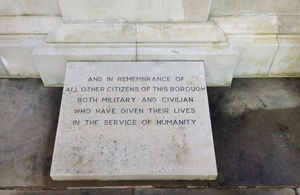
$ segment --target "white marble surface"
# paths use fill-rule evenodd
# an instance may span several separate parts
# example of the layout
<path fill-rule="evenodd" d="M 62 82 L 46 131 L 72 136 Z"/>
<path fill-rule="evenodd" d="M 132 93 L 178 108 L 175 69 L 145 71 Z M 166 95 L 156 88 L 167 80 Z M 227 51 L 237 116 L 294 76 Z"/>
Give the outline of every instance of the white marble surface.
<path fill-rule="evenodd" d="M 212 86 L 230 86 L 239 56 L 239 52 L 237 48 L 227 44 L 228 43 L 198 43 L 194 44 L 188 43 L 176 43 L 172 44 L 168 43 L 139 43 L 137 44 L 46 44 L 41 47 L 35 49 L 33 53 L 34 59 L 41 75 L 41 77 L 45 86 L 63 86 L 65 72 L 67 61 L 130 61 L 134 60 L 141 61 L 186 61 L 205 60 L 207 85 Z"/>
<path fill-rule="evenodd" d="M 245 15 L 299 15 L 300 5 L 300 1 L 298 0 L 243 0 L 213 0 L 210 15 L 214 16 Z"/>
<path fill-rule="evenodd" d="M 123 43 L 136 42 L 137 32 L 135 24 L 121 23 L 102 23 L 98 24 L 63 24 L 58 27 L 58 29 L 53 32 L 48 36 L 46 41 L 49 43 L 107 43 L 114 43 L 112 42 Z"/>
<path fill-rule="evenodd" d="M 163 179 L 173 180 L 216 179 L 217 172 L 208 104 L 203 62 L 99 62 L 93 63 L 81 62 L 68 63 L 68 64 L 53 157 L 50 176 L 55 180 L 150 180 Z M 150 77 L 149 81 L 133 81 L 127 77 Z M 90 114 L 85 113 L 75 114 L 77 109 L 92 109 Z M 180 92 L 171 91 L 174 86 L 183 87 Z M 86 91 L 87 87 L 98 87 L 98 91 Z M 153 113 L 148 109 L 161 108 L 160 113 Z M 154 77 L 163 77 L 166 81 L 153 81 Z M 159 124 L 166 119 L 172 121 L 167 125 Z M 154 87 L 163 87 L 164 91 L 155 91 Z M 105 113 L 96 113 L 96 109 L 105 109 Z M 192 92 L 186 90 L 195 87 L 199 90 Z M 125 88 L 119 89 L 119 87 L 134 87 L 126 92 Z M 124 98 L 126 102 L 122 102 L 114 98 Z M 144 98 L 151 98 L 151 101 L 142 102 Z M 79 120 L 79 124 L 73 125 L 73 120 Z M 85 97 L 94 101 L 84 102 Z M 107 81 L 107 77 L 113 77 L 113 81 Z M 126 126 L 119 121 L 128 121 Z M 180 99 L 176 101 L 170 99 L 175 97 Z M 91 120 L 99 120 L 91 125 Z M 131 113 L 127 113 L 128 109 L 131 109 Z M 113 119 L 113 123 L 107 122 Z M 181 124 L 175 123 L 181 120 Z M 184 100 L 180 98 L 188 98 Z"/>
<path fill-rule="evenodd" d="M 197 22 L 206 21 L 208 18 L 211 0 L 136 0 L 59 0 L 59 4 L 61 9 L 64 20 L 69 23 L 88 23 L 108 21 L 127 22 L 174 22 L 179 21 Z"/>
<path fill-rule="evenodd" d="M 277 34 L 278 32 L 278 20 L 277 16 L 227 16 L 225 17 L 212 17 L 211 20 L 216 23 L 216 25 L 220 27 L 226 34 Z"/>
<path fill-rule="evenodd" d="M 0 16 L 11 16 L 22 15 L 43 16 L 41 15 L 48 16 L 57 16 L 61 15 L 57 0 L 0 0 Z"/>
<path fill-rule="evenodd" d="M 39 78 L 40 74 L 34 63 L 32 53 L 35 48 L 40 46 L 44 41 L 48 32 L 55 30 L 59 26 L 62 21 L 62 18 L 57 16 L 0 16 L 0 55 L 5 60 L 4 65 L 8 73 L 9 77 L 26 78 Z"/>
<path fill-rule="evenodd" d="M 217 17 L 213 17 L 212 20 L 218 26 L 226 33 L 226 36 L 231 43 L 236 45 L 240 52 L 240 56 L 235 71 L 234 77 L 263 77 L 267 76 L 270 69 L 272 65 L 279 46 L 277 37 L 279 32 L 279 24 L 277 16 L 268 16 L 265 15 L 261 16 L 235 16 Z"/>
<path fill-rule="evenodd" d="M 208 23 L 140 23 L 136 24 L 130 23 L 118 23 L 72 24 L 62 24 L 53 32 L 48 36 L 46 41 L 49 43 L 134 43 L 138 42 L 142 43 L 147 42 L 174 43 L 173 42 L 197 43 L 204 42 L 202 43 L 211 42 L 226 42 L 226 38 L 223 31 L 215 25 L 210 22 Z"/>
<path fill-rule="evenodd" d="M 299 77 L 300 75 L 300 35 L 279 35 L 278 39 L 279 41 L 279 49 L 277 53 L 272 66 L 269 73 L 269 76 L 278 77 Z"/>
<path fill-rule="evenodd" d="M 145 42 L 168 43 L 183 43 L 183 42 L 187 43 L 220 42 L 226 42 L 226 38 L 224 32 L 213 24 L 209 22 L 205 23 L 164 23 L 152 23 L 150 24 L 146 23 L 137 25 L 137 42 L 141 42 L 141 43 Z"/>
<path fill-rule="evenodd" d="M 168 43 L 141 43 L 137 45 L 137 60 L 145 61 L 170 61 L 174 60 L 181 61 L 188 61 L 203 60 L 205 63 L 205 69 L 207 85 L 210 86 L 230 86 L 239 57 L 239 51 L 236 46 L 229 45 L 226 43 L 204 43 L 184 44 L 176 43 L 172 44 Z"/>
<path fill-rule="evenodd" d="M 33 58 L 32 53 L 35 48 L 43 43 L 46 36 L 44 35 L 0 35 L 0 55 L 5 61 L 4 65 L 10 77 L 31 78 L 39 78 L 40 76 L 39 72 L 35 65 Z"/>
<path fill-rule="evenodd" d="M 272 66 L 273 61 L 278 49 L 277 35 L 228 35 L 228 39 L 233 42 L 237 45 L 240 51 L 240 55 L 238 63 L 236 67 L 234 77 L 256 77 L 267 76 L 271 66 Z"/>
<path fill-rule="evenodd" d="M 282 34 L 300 34 L 300 15 L 296 16 L 297 15 L 293 16 L 278 16 L 279 29 L 279 33 Z M 300 14 L 300 9 L 299 12 Z"/>
<path fill-rule="evenodd" d="M 41 47 L 37 47 L 33 52 L 33 56 L 35 64 L 38 69 L 41 76 L 43 82 L 45 86 L 53 87 L 58 86 L 63 86 L 64 79 L 65 75 L 66 66 L 68 61 L 136 61 L 136 44 L 112 44 L 106 43 L 108 44 L 45 44 Z"/>
<path fill-rule="evenodd" d="M 6 17 L 2 16 L 4 17 L 0 17 L 0 35 L 2 34 L 6 35 L 11 34 L 15 35 L 18 34 L 23 35 L 27 34 L 31 35 L 36 34 L 46 34 L 51 31 L 56 29 L 61 23 L 62 21 L 61 17 L 51 16 L 12 16 Z"/>

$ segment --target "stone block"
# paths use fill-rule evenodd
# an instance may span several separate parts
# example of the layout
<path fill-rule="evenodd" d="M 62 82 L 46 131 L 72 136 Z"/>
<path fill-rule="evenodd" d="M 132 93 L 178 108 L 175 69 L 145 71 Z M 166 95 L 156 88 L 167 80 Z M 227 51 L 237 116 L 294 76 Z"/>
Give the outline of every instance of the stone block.
<path fill-rule="evenodd" d="M 240 52 L 240 58 L 234 74 L 235 77 L 256 77 L 267 76 L 270 68 L 273 62 L 274 57 L 278 49 L 278 43 L 277 39 L 278 29 L 278 21 L 276 16 L 230 16 L 226 17 L 213 17 L 212 20 L 224 31 L 227 36 L 228 40 L 239 48 Z"/>
<path fill-rule="evenodd" d="M 70 61 L 131 61 L 136 60 L 136 44 L 123 44 L 46 44 L 41 47 L 35 49 L 33 53 L 34 60 L 42 79 L 45 86 L 63 86 L 63 84 L 67 62 Z"/>
<path fill-rule="evenodd" d="M 62 21 L 61 17 L 51 16 L 14 16 L 8 17 L 0 17 L 0 55 L 8 73 L 10 77 L 25 77 L 34 78 L 39 77 L 39 73 L 36 68 L 32 56 L 32 52 L 34 48 L 42 44 L 45 39 L 48 32 L 57 28 L 57 27 Z"/>
<path fill-rule="evenodd" d="M 82 23 L 107 22 L 115 21 L 116 22 L 199 22 L 206 21 L 208 18 L 211 0 L 136 0 L 59 0 L 59 3 L 62 13 L 65 22 L 70 23 L 78 22 Z"/>
<path fill-rule="evenodd" d="M 300 35 L 279 35 L 278 38 L 279 44 L 279 48 L 274 60 L 274 61 L 269 73 L 269 76 L 280 77 L 299 77 L 300 75 Z"/>
<path fill-rule="evenodd" d="M 188 44 L 172 43 L 174 44 L 166 43 L 137 43 L 137 60 L 140 61 L 177 61 L 188 61 L 203 60 L 205 65 L 205 70 L 207 85 L 210 86 L 230 86 L 233 76 L 239 57 L 239 52 L 237 48 L 233 46 L 226 43 L 202 43 Z"/>
<path fill-rule="evenodd" d="M 18 77 L 35 78 L 39 77 L 39 73 L 35 66 L 32 55 L 33 50 L 36 46 L 41 45 L 46 37 L 46 35 L 0 35 L 0 55 L 2 59 L 2 63 L 3 63 L 10 77 Z"/>
<path fill-rule="evenodd" d="M 197 62 L 74 62 L 68 63 L 59 118 L 50 175 L 55 180 L 216 180 L 217 172 L 209 110 L 203 61 Z"/>
<path fill-rule="evenodd" d="M 277 34 L 278 32 L 278 21 L 276 16 L 228 16 L 226 17 L 213 17 L 210 19 L 226 33 L 224 34 Z"/>
<path fill-rule="evenodd" d="M 298 16 L 278 16 L 279 24 L 279 33 L 282 34 L 300 34 L 300 15 Z"/>
<path fill-rule="evenodd" d="M 227 41 L 223 31 L 211 23 L 145 23 L 141 24 L 119 23 L 103 23 L 99 24 L 63 24 L 54 32 L 47 37 L 47 43 L 122 43 L 134 43 L 139 42 L 143 43 L 152 42 L 168 43 L 177 42 L 195 43 L 204 42 L 225 42 Z"/>
<path fill-rule="evenodd" d="M 0 17 L 0 34 L 4 35 L 11 34 L 15 35 L 17 34 L 24 35 L 29 34 L 31 35 L 36 34 L 40 35 L 41 34 L 46 34 L 50 31 L 56 29 L 62 21 L 61 17 L 55 17 L 57 16 L 52 17 L 48 16 L 13 16 L 7 17 L 4 16 Z"/>
<path fill-rule="evenodd" d="M 228 39 L 238 46 L 240 51 L 240 56 L 238 64 L 235 71 L 234 77 L 254 77 L 267 76 L 269 70 L 272 64 L 278 48 L 277 35 L 228 35 Z"/>
<path fill-rule="evenodd" d="M 56 0 L 0 0 L 0 16 L 7 16 L 26 15 L 41 16 L 39 15 L 50 16 L 59 16 L 60 14 L 60 10 L 58 4 Z"/>
<path fill-rule="evenodd" d="M 191 43 L 208 42 L 226 42 L 226 38 L 223 31 L 215 26 L 214 24 L 210 23 L 179 23 L 175 24 L 171 23 L 145 23 L 143 24 L 137 24 L 137 42 L 142 42 L 140 43 L 147 42 L 165 43 L 182 42 Z"/>
<path fill-rule="evenodd" d="M 136 42 L 136 24 L 112 23 L 103 23 L 101 24 L 62 24 L 56 31 L 52 33 L 48 36 L 46 41 L 50 43 L 110 43 L 117 42 L 122 43 Z"/>
<path fill-rule="evenodd" d="M 268 15 L 299 15 L 300 11 L 300 1 L 298 0 L 263 0 L 265 1 L 257 0 L 216 0 L 212 1 L 211 15 L 213 16 L 217 16 L 240 15 L 257 15 L 261 14 Z"/>

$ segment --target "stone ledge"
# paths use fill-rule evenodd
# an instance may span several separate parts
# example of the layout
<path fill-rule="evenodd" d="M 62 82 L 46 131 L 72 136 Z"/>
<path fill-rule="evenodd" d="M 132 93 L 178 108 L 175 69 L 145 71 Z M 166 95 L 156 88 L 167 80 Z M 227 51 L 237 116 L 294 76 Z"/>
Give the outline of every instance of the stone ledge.
<path fill-rule="evenodd" d="M 116 23 L 104 23 L 102 24 L 63 24 L 58 27 L 58 29 L 48 35 L 46 42 L 49 43 L 65 43 L 63 44 L 70 43 L 114 43 L 112 42 L 121 43 L 127 43 L 136 42 L 136 24 Z"/>
<path fill-rule="evenodd" d="M 143 43 L 201 43 L 222 42 L 227 42 L 224 32 L 211 23 L 182 23 L 174 24 L 170 23 L 166 24 L 162 23 L 154 23 L 152 24 L 137 24 L 137 42 Z"/>
<path fill-rule="evenodd" d="M 226 34 L 278 34 L 278 24 L 277 17 L 275 16 L 228 16 L 226 17 L 212 17 L 211 20 L 216 23 L 216 25 L 220 27 Z"/>
<path fill-rule="evenodd" d="M 36 49 L 33 53 L 34 58 L 37 68 L 38 68 L 45 86 L 62 86 L 63 84 L 64 77 L 67 61 L 149 61 L 194 61 L 205 60 L 207 83 L 210 86 L 230 86 L 239 55 L 239 51 L 234 47 L 225 43 L 193 43 L 195 44 L 184 43 L 180 44 L 176 43 L 138 43 L 136 44 L 46 44 L 43 46 Z"/>
<path fill-rule="evenodd" d="M 237 48 L 233 46 L 226 43 L 222 43 L 216 44 L 212 43 L 194 44 L 167 44 L 156 43 L 158 44 L 150 43 L 137 44 L 137 60 L 140 61 L 146 60 L 149 61 L 170 61 L 174 60 L 185 61 L 203 60 L 205 65 L 206 80 L 208 86 L 230 86 L 239 56 L 239 52 Z"/>
<path fill-rule="evenodd" d="M 66 66 L 68 61 L 136 61 L 136 44 L 46 44 L 41 47 L 35 49 L 33 53 L 34 60 L 37 67 L 41 75 L 41 77 L 45 86 L 54 87 L 58 87 L 63 85 Z"/>
<path fill-rule="evenodd" d="M 148 42 L 172 43 L 176 42 L 187 43 L 220 42 L 226 42 L 226 37 L 222 30 L 211 23 L 146 23 L 142 24 L 128 23 L 103 23 L 101 24 L 63 24 L 54 32 L 49 35 L 47 39 L 47 43 L 125 43 Z"/>

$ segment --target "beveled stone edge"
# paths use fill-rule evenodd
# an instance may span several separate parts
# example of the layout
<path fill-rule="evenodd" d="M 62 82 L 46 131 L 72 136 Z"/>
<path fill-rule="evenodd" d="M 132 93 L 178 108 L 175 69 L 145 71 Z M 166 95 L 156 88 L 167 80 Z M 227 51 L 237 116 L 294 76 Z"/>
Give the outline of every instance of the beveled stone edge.
<path fill-rule="evenodd" d="M 49 173 L 52 180 L 57 181 L 82 181 L 86 180 L 107 181 L 120 181 L 149 180 L 183 180 L 181 181 L 188 180 L 200 180 L 204 181 L 206 180 L 210 181 L 218 179 L 217 178 L 217 174 L 209 175 L 99 175 L 95 174 L 91 175 L 80 175 L 72 174 L 66 175 Z"/>
<path fill-rule="evenodd" d="M 211 22 L 205 23 L 118 23 L 72 24 L 61 24 L 57 29 L 57 30 L 49 34 L 46 40 L 47 43 L 58 43 L 62 44 L 75 43 L 81 44 L 88 43 L 95 43 L 93 44 L 102 43 L 200 43 L 223 42 L 227 41 L 225 34 L 221 29 Z M 82 40 L 79 38 L 83 28 L 87 32 L 91 32 L 90 38 L 88 37 Z M 67 36 L 71 34 L 76 37 L 70 38 Z M 148 34 L 156 34 L 155 38 Z M 98 37 L 96 36 L 101 33 L 102 37 Z M 197 37 L 195 37 L 195 32 L 197 32 Z M 111 35 L 112 30 L 115 34 Z M 211 34 L 207 35 L 208 30 Z M 103 37 L 110 37 L 105 39 Z M 77 36 L 76 33 L 80 33 Z"/>

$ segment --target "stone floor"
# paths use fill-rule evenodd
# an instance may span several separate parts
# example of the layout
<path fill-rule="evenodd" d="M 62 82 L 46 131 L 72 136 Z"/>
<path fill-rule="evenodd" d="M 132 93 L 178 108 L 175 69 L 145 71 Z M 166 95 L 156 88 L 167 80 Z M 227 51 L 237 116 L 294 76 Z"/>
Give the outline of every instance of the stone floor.
<path fill-rule="evenodd" d="M 0 194 L 40 194 L 40 191 L 25 191 L 33 189 L 37 190 L 42 189 L 55 190 L 73 189 L 89 187 L 119 188 L 114 190 L 102 190 L 103 194 L 180 194 L 185 193 L 192 194 L 295 194 L 300 184 L 300 79 L 235 79 L 231 88 L 209 88 L 208 91 L 216 154 L 219 176 L 216 182 L 196 181 L 127 181 L 101 182 L 95 181 L 85 182 L 81 181 L 75 182 L 55 182 L 50 179 L 49 174 L 53 147 L 54 143 L 62 88 L 44 88 L 39 79 L 0 79 L 0 190 L 18 190 L 16 191 L 0 191 Z M 100 191 L 81 190 L 76 192 L 82 194 L 96 194 Z M 72 191 L 55 191 L 59 194 L 73 194 Z M 188 192 L 186 188 L 211 188 L 209 189 L 190 189 Z M 51 191 L 44 191 L 45 194 L 52 194 Z"/>

